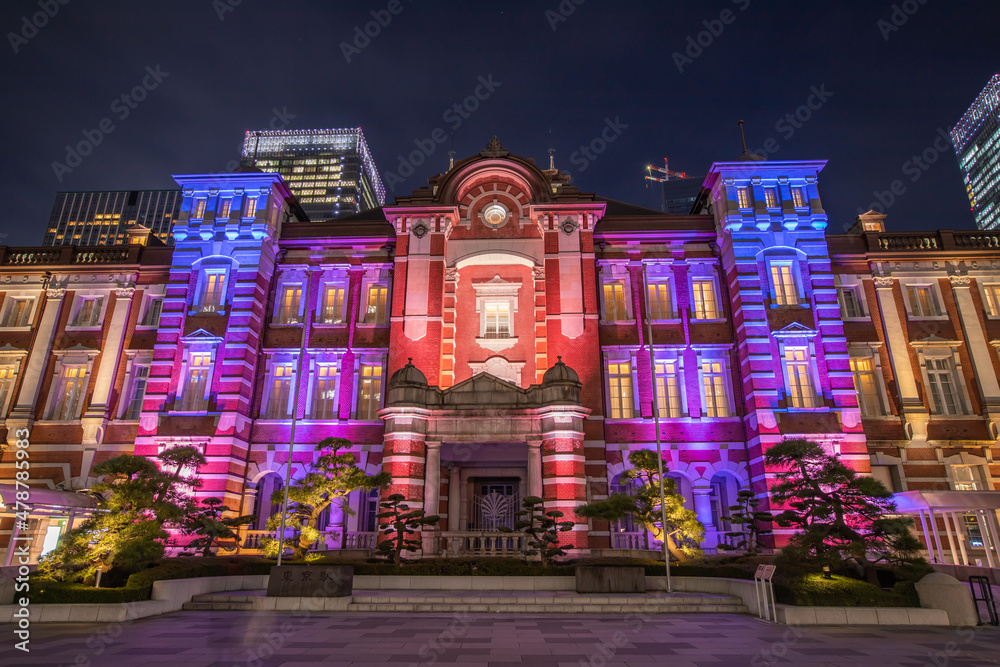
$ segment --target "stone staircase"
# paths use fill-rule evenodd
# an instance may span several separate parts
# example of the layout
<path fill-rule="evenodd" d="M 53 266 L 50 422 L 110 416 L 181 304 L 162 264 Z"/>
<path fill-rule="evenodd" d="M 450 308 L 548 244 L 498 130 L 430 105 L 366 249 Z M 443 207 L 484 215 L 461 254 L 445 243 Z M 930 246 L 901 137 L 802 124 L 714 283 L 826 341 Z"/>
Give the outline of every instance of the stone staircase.
<path fill-rule="evenodd" d="M 575 613 L 620 614 L 711 613 L 744 614 L 750 611 L 738 597 L 700 593 L 653 593 L 629 595 L 617 594 L 579 594 L 567 591 L 450 591 L 380 590 L 376 591 L 356 591 L 347 607 L 347 612 L 436 613 Z M 182 607 L 187 611 L 252 611 L 255 607 L 254 598 L 263 596 L 263 591 L 246 591 L 236 594 L 221 593 L 196 595 Z"/>

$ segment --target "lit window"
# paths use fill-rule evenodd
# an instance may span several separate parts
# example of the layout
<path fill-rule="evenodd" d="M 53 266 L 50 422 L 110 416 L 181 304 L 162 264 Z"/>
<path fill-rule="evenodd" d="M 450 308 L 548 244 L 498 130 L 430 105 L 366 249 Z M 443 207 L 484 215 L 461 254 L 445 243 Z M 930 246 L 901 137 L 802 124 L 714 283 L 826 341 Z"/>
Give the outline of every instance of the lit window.
<path fill-rule="evenodd" d="M 364 316 L 363 323 L 376 323 L 381 324 L 386 322 L 386 310 L 388 287 L 383 285 L 369 285 L 368 290 L 367 306 Z"/>
<path fill-rule="evenodd" d="M 7 408 L 8 402 L 13 393 L 14 384 L 16 379 L 16 371 L 14 367 L 11 366 L 7 367 L 0 367 L 0 419 L 4 418 L 7 413 Z"/>
<path fill-rule="evenodd" d="M 778 199 L 777 192 L 775 188 L 764 188 L 765 202 L 767 208 L 777 208 L 779 205 Z"/>
<path fill-rule="evenodd" d="M 858 396 L 859 405 L 863 416 L 880 416 L 884 414 L 880 389 L 875 372 L 875 365 L 872 357 L 851 357 L 850 362 L 851 370 L 853 374 L 855 386 Z"/>
<path fill-rule="evenodd" d="M 223 290 L 225 275 L 223 271 L 212 271 L 210 272 L 205 272 L 200 301 L 200 310 L 203 312 L 216 312 L 221 310 L 223 295 Z"/>
<path fill-rule="evenodd" d="M 741 187 L 737 189 L 738 204 L 739 208 L 744 209 L 750 208 L 750 202 L 748 188 Z"/>
<path fill-rule="evenodd" d="M 336 366 L 328 364 L 317 365 L 313 395 L 313 401 L 312 418 L 317 419 L 335 419 L 337 415 L 336 394 Z"/>
<path fill-rule="evenodd" d="M 717 306 L 713 280 L 696 279 L 692 283 L 694 302 L 694 319 L 718 319 Z"/>
<path fill-rule="evenodd" d="M 99 325 L 101 312 L 103 301 L 103 297 L 89 297 L 83 298 L 70 325 L 78 327 L 93 327 Z"/>
<path fill-rule="evenodd" d="M 379 362 L 375 364 L 362 364 L 361 369 L 357 411 L 357 420 L 374 420 L 378 418 L 378 411 L 380 406 L 382 377 L 382 366 Z"/>
<path fill-rule="evenodd" d="M 932 410 L 934 414 L 945 415 L 957 415 L 965 413 L 964 404 L 962 400 L 952 360 L 945 357 L 927 359 L 926 368 L 932 403 Z"/>
<path fill-rule="evenodd" d="M 669 282 L 657 282 L 648 284 L 648 294 L 650 314 L 651 319 L 656 320 L 665 320 L 673 318 L 673 310 Z"/>
<path fill-rule="evenodd" d="M 207 202 L 207 198 L 195 198 L 192 207 L 192 212 L 191 217 L 197 219 L 203 218 L 206 210 Z"/>
<path fill-rule="evenodd" d="M 656 362 L 655 370 L 656 374 L 656 387 L 660 418 L 678 418 L 682 416 L 681 405 L 681 398 L 679 374 L 679 362 L 675 360 Z"/>
<path fill-rule="evenodd" d="M 803 208 L 807 206 L 807 202 L 804 191 L 801 187 L 793 187 L 791 190 L 794 208 Z"/>
<path fill-rule="evenodd" d="M 257 205 L 257 201 L 256 197 L 246 196 L 244 203 L 242 217 L 253 217 L 256 215 Z"/>
<path fill-rule="evenodd" d="M 951 465 L 954 490 L 965 491 L 970 491 L 985 490 L 985 485 L 980 481 L 979 466 L 971 465 Z"/>
<path fill-rule="evenodd" d="M 912 317 L 925 317 L 936 316 L 940 314 L 936 298 L 933 289 L 929 286 L 907 286 L 906 291 Z"/>
<path fill-rule="evenodd" d="M 610 411 L 612 419 L 631 418 L 634 413 L 631 366 L 629 362 L 613 362 L 608 364 Z"/>
<path fill-rule="evenodd" d="M 63 366 L 58 383 L 53 394 L 54 402 L 49 419 L 59 421 L 66 421 L 78 419 L 86 384 L 86 366 L 82 365 Z"/>
<path fill-rule="evenodd" d="M 322 304 L 322 310 L 321 319 L 324 324 L 335 324 L 343 322 L 344 299 L 345 291 L 343 287 L 337 286 L 327 286 L 325 289 Z"/>
<path fill-rule="evenodd" d="M 817 399 L 813 384 L 809 354 L 806 349 L 787 349 L 785 353 L 785 364 L 788 383 L 788 407 L 797 408 L 812 408 L 817 406 Z"/>
<path fill-rule="evenodd" d="M 984 288 L 984 292 L 988 311 L 991 316 L 995 317 L 1000 316 L 1000 285 L 986 285 Z"/>
<path fill-rule="evenodd" d="M 510 305 L 507 301 L 503 303 L 489 303 L 485 304 L 485 325 L 484 338 L 510 338 Z"/>
<path fill-rule="evenodd" d="M 25 327 L 30 325 L 34 299 L 32 298 L 9 298 L 5 304 L 6 307 L 1 327 Z"/>
<path fill-rule="evenodd" d="M 793 275 L 792 265 L 771 263 L 771 274 L 776 303 L 783 305 L 797 305 L 799 302 L 799 296 L 795 279 Z"/>
<path fill-rule="evenodd" d="M 207 403 L 206 396 L 206 390 L 208 385 L 211 355 L 207 354 L 191 354 L 189 361 L 188 376 L 184 384 L 180 411 L 200 411 L 205 409 Z"/>
<path fill-rule="evenodd" d="M 604 299 L 605 321 L 612 321 L 627 320 L 628 318 L 624 288 L 624 282 L 609 282 L 604 284 Z"/>
<path fill-rule="evenodd" d="M 163 297 L 153 297 L 150 298 L 140 326 L 147 326 L 154 327 L 159 325 L 163 302 Z"/>
<path fill-rule="evenodd" d="M 702 362 L 703 397 L 704 415 L 708 417 L 728 417 L 730 414 L 726 382 L 723 374 L 724 368 L 723 362 L 718 360 Z"/>
<path fill-rule="evenodd" d="M 142 365 L 134 365 L 132 368 L 132 375 L 129 390 L 129 398 L 128 403 L 122 417 L 125 420 L 135 420 L 139 419 L 141 412 L 149 375 L 149 367 Z"/>
<path fill-rule="evenodd" d="M 232 203 L 232 198 L 222 198 L 219 202 L 217 218 L 229 218 L 231 213 Z"/>
<path fill-rule="evenodd" d="M 856 319 L 865 317 L 857 292 L 854 288 L 840 288 L 838 291 L 842 317 L 849 319 Z"/>
<path fill-rule="evenodd" d="M 276 322 L 280 324 L 300 324 L 299 312 L 302 288 L 298 285 L 287 285 L 283 287 L 279 300 L 278 310 Z"/>
<path fill-rule="evenodd" d="M 262 417 L 266 419 L 282 419 L 290 417 L 290 400 L 293 371 L 291 364 L 273 365 L 270 385 L 265 409 Z"/>

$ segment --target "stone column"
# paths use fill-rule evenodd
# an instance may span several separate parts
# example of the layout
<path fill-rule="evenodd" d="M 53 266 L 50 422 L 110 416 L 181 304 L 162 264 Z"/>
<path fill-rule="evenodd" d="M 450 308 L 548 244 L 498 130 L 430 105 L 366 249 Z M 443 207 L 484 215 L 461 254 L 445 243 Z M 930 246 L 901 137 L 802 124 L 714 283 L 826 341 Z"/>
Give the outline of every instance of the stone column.
<path fill-rule="evenodd" d="M 715 524 L 711 506 L 711 486 L 693 487 L 693 496 L 694 510 L 699 520 L 706 527 L 706 537 L 703 545 L 708 548 L 713 548 L 717 545 L 719 536 L 718 534 L 719 526 Z"/>
<path fill-rule="evenodd" d="M 460 532 L 461 491 L 460 476 L 460 468 L 456 465 L 452 465 L 449 470 L 448 503 L 448 532 Z"/>
<path fill-rule="evenodd" d="M 588 548 L 588 541 L 585 520 L 578 519 L 575 514 L 576 507 L 586 503 L 585 457 L 583 443 L 583 434 L 573 434 L 563 431 L 545 435 L 541 447 L 541 460 L 543 479 L 543 495 L 545 511 L 558 510 L 564 514 L 562 521 L 574 521 L 578 524 L 572 532 L 560 533 L 561 544 L 579 548 Z"/>
<path fill-rule="evenodd" d="M 43 376 L 50 353 L 55 330 L 65 295 L 65 289 L 48 289 L 37 331 L 29 356 L 23 370 L 23 379 L 20 390 L 6 420 L 8 443 L 12 448 L 15 444 L 17 429 L 30 428 L 36 418 L 35 409 Z"/>
<path fill-rule="evenodd" d="M 913 367 L 909 355 L 909 346 L 895 298 L 894 278 L 889 277 L 875 277 L 874 281 L 894 378 L 897 386 L 904 419 L 911 439 L 926 440 L 929 415 L 920 399 Z"/>
<path fill-rule="evenodd" d="M 993 367 L 991 353 L 970 291 L 971 281 L 968 276 L 951 276 L 950 281 L 960 316 L 964 336 L 973 364 L 976 369 L 975 378 L 983 401 L 985 417 L 989 420 L 992 435 L 995 439 L 1000 433 L 1000 387 Z"/>
<path fill-rule="evenodd" d="M 441 471 L 440 456 L 441 442 L 436 442 L 425 442 L 426 459 L 423 503 L 426 517 L 438 514 L 441 482 L 440 475 Z M 439 551 L 440 539 L 439 541 L 440 524 L 432 526 L 426 526 L 422 529 L 423 555 L 436 555 Z"/>
<path fill-rule="evenodd" d="M 527 473 L 527 491 L 529 496 L 533 496 L 542 497 L 543 492 L 542 473 L 542 455 L 541 453 L 542 441 L 528 441 L 528 448 Z"/>

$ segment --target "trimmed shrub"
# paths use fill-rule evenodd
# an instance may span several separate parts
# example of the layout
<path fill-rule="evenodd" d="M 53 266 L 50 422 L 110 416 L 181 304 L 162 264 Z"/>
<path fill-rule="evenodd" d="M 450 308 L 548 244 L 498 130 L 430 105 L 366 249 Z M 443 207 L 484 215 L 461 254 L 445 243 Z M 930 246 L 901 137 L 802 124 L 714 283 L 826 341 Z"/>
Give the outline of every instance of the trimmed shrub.
<path fill-rule="evenodd" d="M 127 587 L 113 588 L 96 588 L 84 584 L 41 579 L 32 579 L 28 596 L 32 604 L 52 604 L 121 603 L 148 600 L 150 596 L 150 588 L 131 588 Z"/>
<path fill-rule="evenodd" d="M 780 603 L 807 606 L 904 607 L 920 607 L 913 582 L 901 582 L 895 585 L 891 591 L 885 591 L 864 581 L 836 575 L 828 579 L 818 573 L 790 581 L 775 582 L 776 599 Z"/>

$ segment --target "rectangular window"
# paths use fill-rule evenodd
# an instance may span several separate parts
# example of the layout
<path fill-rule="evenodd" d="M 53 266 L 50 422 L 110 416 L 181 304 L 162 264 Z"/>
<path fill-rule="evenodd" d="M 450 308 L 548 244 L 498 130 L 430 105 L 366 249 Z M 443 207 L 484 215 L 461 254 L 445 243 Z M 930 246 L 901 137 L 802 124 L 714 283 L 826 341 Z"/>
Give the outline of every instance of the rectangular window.
<path fill-rule="evenodd" d="M 604 307 L 605 321 L 619 321 L 628 319 L 624 288 L 624 282 L 608 282 L 604 284 Z"/>
<path fill-rule="evenodd" d="M 954 485 L 954 490 L 965 491 L 970 491 L 985 490 L 979 479 L 978 466 L 970 465 L 951 465 Z"/>
<path fill-rule="evenodd" d="M 510 338 L 510 303 L 504 303 L 489 303 L 485 304 L 485 325 L 484 338 Z"/>
<path fill-rule="evenodd" d="M 4 418 L 7 414 L 6 410 L 8 402 L 12 395 L 16 376 L 16 372 L 14 367 L 0 367 L 0 419 Z"/>
<path fill-rule="evenodd" d="M 55 401 L 50 418 L 57 421 L 63 421 L 74 420 L 78 418 L 86 385 L 86 366 L 81 365 L 63 366 L 61 377 L 54 395 Z"/>
<path fill-rule="evenodd" d="M 705 417 L 726 417 L 730 416 L 725 378 L 723 374 L 724 366 L 723 362 L 718 360 L 702 362 L 703 396 L 704 413 Z"/>
<path fill-rule="evenodd" d="M 718 313 L 713 280 L 696 279 L 692 283 L 694 302 L 694 319 L 718 319 Z"/>
<path fill-rule="evenodd" d="M 184 385 L 180 411 L 200 411 L 205 409 L 207 401 L 205 395 L 208 384 L 211 359 L 211 354 L 191 354 L 189 361 L 188 375 Z"/>
<path fill-rule="evenodd" d="M 794 208 L 802 208 L 806 207 L 808 203 L 803 190 L 801 187 L 793 187 L 791 190 Z"/>
<path fill-rule="evenodd" d="M 6 327 L 25 327 L 30 325 L 34 299 L 32 298 L 13 298 L 8 300 L 7 308 L 1 326 Z"/>
<path fill-rule="evenodd" d="M 357 420 L 374 420 L 378 418 L 378 411 L 380 407 L 382 378 L 382 366 L 379 362 L 375 364 L 362 364 L 361 369 L 357 413 Z"/>
<path fill-rule="evenodd" d="M 299 314 L 302 289 L 300 285 L 286 285 L 282 289 L 279 299 L 278 311 L 276 319 L 276 323 L 283 324 L 301 324 Z"/>
<path fill-rule="evenodd" d="M 343 322 L 344 301 L 345 289 L 339 286 L 326 286 L 324 293 L 322 304 L 321 321 L 325 324 L 338 324 Z"/>
<path fill-rule="evenodd" d="M 232 203 L 232 198 L 222 198 L 219 202 L 218 210 L 216 218 L 229 218 L 231 213 Z"/>
<path fill-rule="evenodd" d="M 925 317 L 936 316 L 940 314 L 933 288 L 929 286 L 906 286 L 907 297 L 910 308 L 911 315 L 917 317 Z"/>
<path fill-rule="evenodd" d="M 253 217 L 256 215 L 257 205 L 257 198 L 250 196 L 246 196 L 244 202 L 242 217 Z"/>
<path fill-rule="evenodd" d="M 381 285 L 369 285 L 367 295 L 367 305 L 364 317 L 364 323 L 370 323 L 383 324 L 386 322 L 387 306 L 387 296 L 388 290 L 387 286 Z"/>
<path fill-rule="evenodd" d="M 680 418 L 682 414 L 679 372 L 679 361 L 669 361 L 657 362 L 655 367 L 656 375 L 656 387 L 660 418 Z"/>
<path fill-rule="evenodd" d="M 93 327 L 99 325 L 102 306 L 104 297 L 83 298 L 80 304 L 71 323 L 71 326 L 84 327 Z"/>
<path fill-rule="evenodd" d="M 777 208 L 779 205 L 778 199 L 777 192 L 775 188 L 764 188 L 766 208 Z"/>
<path fill-rule="evenodd" d="M 216 312 L 221 310 L 225 274 L 220 271 L 213 271 L 204 273 L 204 280 L 200 302 L 200 308 L 201 312 Z"/>
<path fill-rule="evenodd" d="M 817 406 L 817 399 L 814 387 L 808 350 L 802 349 L 786 349 L 785 354 L 785 363 L 788 382 L 788 407 L 799 408 L 812 408 Z"/>
<path fill-rule="evenodd" d="M 629 362 L 612 362 L 608 364 L 610 404 L 611 419 L 632 418 L 634 413 L 631 366 Z"/>
<path fill-rule="evenodd" d="M 935 414 L 946 415 L 957 415 L 965 413 L 964 405 L 960 394 L 960 390 L 955 375 L 952 360 L 947 358 L 928 358 L 926 364 L 928 380 L 932 401 L 932 409 Z"/>
<path fill-rule="evenodd" d="M 750 208 L 750 204 L 749 193 L 748 188 L 743 187 L 739 187 L 737 190 L 738 205 L 740 209 L 745 209 Z"/>
<path fill-rule="evenodd" d="M 273 366 L 267 404 L 263 415 L 264 419 L 282 419 L 290 417 L 289 402 L 292 386 L 293 370 L 291 364 L 277 364 Z"/>
<path fill-rule="evenodd" d="M 132 376 L 128 404 L 122 416 L 123 420 L 138 420 L 141 414 L 144 396 L 146 390 L 150 368 L 148 366 L 134 365 L 132 369 Z"/>
<path fill-rule="evenodd" d="M 772 263 L 771 268 L 771 274 L 776 303 L 783 305 L 797 305 L 799 302 L 799 296 L 795 279 L 793 273 L 793 267 L 789 264 L 778 264 Z"/>
<path fill-rule="evenodd" d="M 147 326 L 154 327 L 159 325 L 163 302 L 163 297 L 151 297 L 149 300 L 146 311 L 140 324 L 140 326 Z"/>
<path fill-rule="evenodd" d="M 670 287 L 669 282 L 657 282 L 648 284 L 648 294 L 650 314 L 651 320 L 667 320 L 673 318 L 673 311 Z"/>
<path fill-rule="evenodd" d="M 207 198 L 195 198 L 192 207 L 191 217 L 195 219 L 199 219 L 204 217 L 207 204 Z"/>
<path fill-rule="evenodd" d="M 987 285 L 983 287 L 988 311 L 991 316 L 996 317 L 1000 316 L 1000 285 Z"/>
<path fill-rule="evenodd" d="M 839 288 L 838 293 L 842 317 L 846 319 L 855 319 L 864 318 L 864 313 L 856 289 L 852 288 Z"/>
<path fill-rule="evenodd" d="M 863 416 L 880 416 L 884 414 L 880 386 L 876 378 L 874 359 L 870 357 L 851 357 L 850 364 L 858 397 L 859 405 Z"/>
<path fill-rule="evenodd" d="M 317 419 L 337 419 L 336 388 L 336 366 L 331 364 L 323 364 L 316 367 L 315 385 L 313 391 L 313 401 L 312 418 Z"/>

